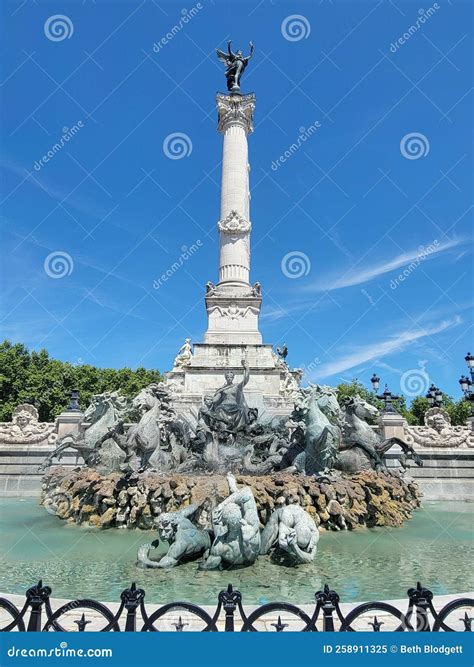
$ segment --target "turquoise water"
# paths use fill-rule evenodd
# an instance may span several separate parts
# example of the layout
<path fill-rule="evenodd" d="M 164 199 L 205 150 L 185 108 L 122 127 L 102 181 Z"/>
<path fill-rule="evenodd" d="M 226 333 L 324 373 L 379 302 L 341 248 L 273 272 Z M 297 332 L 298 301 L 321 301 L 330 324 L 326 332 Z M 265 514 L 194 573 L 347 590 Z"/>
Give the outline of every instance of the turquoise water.
<path fill-rule="evenodd" d="M 155 533 L 135 530 L 99 530 L 68 524 L 49 514 L 32 499 L 2 499 L 0 503 L 0 591 L 23 594 L 27 588 L 39 580 L 52 587 L 54 596 L 65 598 L 88 597 L 108 601 L 117 601 L 121 591 L 133 581 L 145 589 L 148 601 L 162 603 L 179 599 L 213 605 L 219 591 L 230 582 L 241 591 L 247 604 L 279 600 L 303 604 L 312 602 L 314 594 L 326 583 L 340 594 L 342 601 L 397 598 L 404 597 L 407 589 L 420 581 L 436 594 L 458 593 L 473 589 L 474 540 L 473 504 L 448 502 L 427 502 L 402 528 L 384 529 L 363 529 L 351 532 L 322 533 L 315 562 L 296 568 L 286 568 L 272 563 L 268 557 L 261 557 L 253 567 L 229 572 L 198 572 L 196 563 L 189 563 L 168 571 L 138 569 L 135 565 L 137 546 L 156 537 Z"/>

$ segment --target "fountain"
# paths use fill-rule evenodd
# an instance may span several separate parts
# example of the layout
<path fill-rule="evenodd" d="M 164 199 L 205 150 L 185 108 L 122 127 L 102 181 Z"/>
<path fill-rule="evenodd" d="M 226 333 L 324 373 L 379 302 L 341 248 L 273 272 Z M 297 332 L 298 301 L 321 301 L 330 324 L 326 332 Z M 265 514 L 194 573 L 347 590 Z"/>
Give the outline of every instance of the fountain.
<path fill-rule="evenodd" d="M 56 449 L 45 459 L 42 504 L 52 513 L 71 522 L 100 527 L 158 529 L 159 537 L 170 545 L 166 554 L 154 557 L 153 550 L 159 540 L 140 546 L 137 563 L 144 568 L 167 568 L 200 558 L 200 571 L 254 565 L 260 555 L 270 555 L 274 561 L 294 565 L 308 563 L 315 559 L 320 529 L 344 530 L 364 526 L 400 526 L 420 504 L 417 486 L 393 467 L 388 469 L 384 455 L 395 446 L 399 447 L 402 469 L 410 457 L 420 466 L 421 462 L 412 446 L 399 437 L 383 438 L 368 422 L 377 418 L 378 410 L 357 395 L 340 406 L 334 388 L 318 385 L 300 388 L 301 370 L 288 367 L 286 344 L 275 353 L 271 345 L 263 344 L 258 322 L 262 298 L 261 283 L 250 284 L 250 245 L 248 136 L 253 130 L 254 94 L 242 94 L 239 83 L 250 58 L 233 52 L 229 43 L 227 53 L 218 50 L 218 56 L 226 65 L 228 94 L 217 94 L 218 129 L 224 136 L 220 218 L 218 225 L 220 243 L 218 284 L 207 282 L 205 296 L 208 324 L 203 343 L 193 345 L 186 339 L 164 381 L 144 387 L 130 403 L 117 392 L 95 395 L 79 429 L 58 439 Z M 74 449 L 84 465 L 72 469 L 52 465 L 67 450 Z M 127 421 L 132 413 L 140 415 L 132 424 Z"/>

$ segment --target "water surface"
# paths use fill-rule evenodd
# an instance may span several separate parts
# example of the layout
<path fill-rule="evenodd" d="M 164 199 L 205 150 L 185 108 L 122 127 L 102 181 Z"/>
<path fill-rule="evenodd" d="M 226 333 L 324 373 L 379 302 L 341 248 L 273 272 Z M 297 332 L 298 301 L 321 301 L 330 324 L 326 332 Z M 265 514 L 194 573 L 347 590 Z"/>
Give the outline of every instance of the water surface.
<path fill-rule="evenodd" d="M 436 594 L 465 592 L 473 588 L 474 541 L 473 504 L 450 502 L 426 502 L 402 528 L 380 528 L 321 533 L 316 560 L 312 564 L 289 568 L 273 564 L 268 557 L 260 557 L 254 566 L 228 572 L 198 572 L 196 561 L 170 570 L 140 570 L 135 565 L 138 545 L 156 538 L 155 532 L 120 529 L 101 530 L 68 524 L 49 514 L 32 499 L 9 499 L 0 500 L 0 591 L 21 594 L 40 579 L 52 588 L 54 596 L 65 598 L 87 597 L 107 601 L 117 601 L 121 591 L 133 581 L 146 590 L 147 601 L 163 603 L 180 599 L 205 604 L 214 604 L 219 591 L 230 582 L 241 591 L 247 604 L 280 600 L 304 604 L 313 602 L 313 595 L 327 583 L 340 594 L 342 601 L 397 598 L 404 597 L 407 589 L 420 581 Z"/>

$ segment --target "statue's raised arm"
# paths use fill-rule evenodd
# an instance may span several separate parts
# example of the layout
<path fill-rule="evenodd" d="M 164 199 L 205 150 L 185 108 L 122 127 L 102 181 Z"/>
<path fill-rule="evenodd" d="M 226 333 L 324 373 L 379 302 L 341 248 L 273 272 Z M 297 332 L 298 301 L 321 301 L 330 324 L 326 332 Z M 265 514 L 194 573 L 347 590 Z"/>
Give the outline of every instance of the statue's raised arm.
<path fill-rule="evenodd" d="M 252 42 L 249 42 L 250 51 L 249 55 L 245 58 L 246 64 L 252 58 L 254 51 L 254 46 Z"/>
<path fill-rule="evenodd" d="M 249 370 L 249 365 L 246 359 L 244 358 L 241 363 L 242 363 L 242 367 L 244 368 L 243 380 L 242 381 L 242 386 L 244 386 L 248 383 L 250 375 Z"/>

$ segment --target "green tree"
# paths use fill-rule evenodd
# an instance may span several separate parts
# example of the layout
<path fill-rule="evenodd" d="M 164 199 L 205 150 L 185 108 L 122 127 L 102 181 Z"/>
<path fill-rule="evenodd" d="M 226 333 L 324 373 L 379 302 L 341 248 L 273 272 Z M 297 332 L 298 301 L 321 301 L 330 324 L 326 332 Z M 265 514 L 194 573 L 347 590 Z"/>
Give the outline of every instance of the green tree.
<path fill-rule="evenodd" d="M 430 406 L 428 400 L 423 396 L 419 396 L 413 399 L 410 405 L 407 406 L 405 397 L 401 396 L 399 400 L 393 402 L 393 404 L 398 413 L 405 417 L 409 425 L 424 425 L 424 415 L 426 411 Z M 337 394 L 338 400 L 341 404 L 348 397 L 358 394 L 365 400 L 371 404 L 376 406 L 379 410 L 383 410 L 383 402 L 376 398 L 375 394 L 369 390 L 356 379 L 348 383 L 342 383 L 337 386 Z M 457 401 L 445 393 L 443 397 L 442 407 L 446 409 L 451 419 L 452 425 L 464 425 L 470 414 L 470 407 L 467 401 L 461 398 Z"/>
<path fill-rule="evenodd" d="M 158 370 L 148 370 L 141 367 L 135 370 L 128 368 L 121 369 L 99 368 L 89 365 L 74 365 L 51 358 L 46 350 L 29 352 L 25 346 L 5 340 L 0 346 L 0 421 L 10 421 L 14 409 L 19 403 L 28 402 L 33 403 L 38 409 L 41 421 L 54 421 L 55 417 L 68 406 L 70 392 L 74 389 L 80 390 L 80 403 L 83 410 L 87 407 L 93 394 L 116 390 L 128 397 L 132 397 L 151 382 L 159 382 L 162 377 Z"/>

